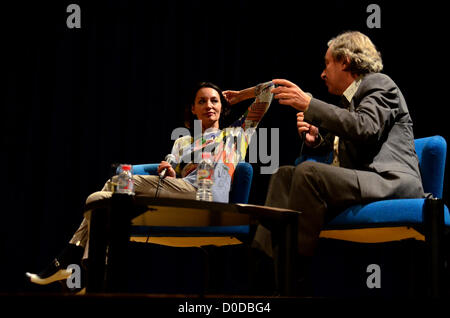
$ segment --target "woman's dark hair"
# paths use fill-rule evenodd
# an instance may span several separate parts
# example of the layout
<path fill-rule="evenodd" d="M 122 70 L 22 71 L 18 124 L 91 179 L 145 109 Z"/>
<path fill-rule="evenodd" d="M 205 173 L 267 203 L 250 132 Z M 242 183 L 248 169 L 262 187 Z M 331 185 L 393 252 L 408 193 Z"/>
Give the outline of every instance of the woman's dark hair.
<path fill-rule="evenodd" d="M 191 96 L 189 96 L 189 99 L 185 109 L 185 126 L 190 129 L 193 129 L 193 125 L 195 117 L 191 110 L 192 106 L 195 104 L 195 99 L 198 91 L 203 88 L 207 87 L 216 90 L 219 94 L 220 99 L 222 107 L 221 110 L 219 122 L 219 127 L 222 127 L 223 120 L 226 115 L 230 112 L 229 104 L 225 98 L 221 89 L 216 85 L 210 82 L 198 82 L 193 88 L 191 92 Z"/>

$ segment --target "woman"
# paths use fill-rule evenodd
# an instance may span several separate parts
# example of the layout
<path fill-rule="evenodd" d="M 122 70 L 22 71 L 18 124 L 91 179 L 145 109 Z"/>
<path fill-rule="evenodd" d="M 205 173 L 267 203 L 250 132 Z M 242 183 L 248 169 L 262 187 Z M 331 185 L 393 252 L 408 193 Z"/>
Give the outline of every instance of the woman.
<path fill-rule="evenodd" d="M 233 175 L 238 162 L 245 159 L 247 148 L 254 130 L 268 109 L 272 100 L 272 82 L 263 83 L 256 86 L 239 91 L 226 91 L 222 92 L 220 88 L 210 82 L 201 82 L 196 88 L 189 107 L 189 111 L 198 121 L 201 127 L 201 136 L 183 136 L 174 141 L 172 153 L 176 159 L 176 167 L 165 161 L 161 162 L 158 168 L 158 174 L 167 169 L 164 179 L 157 192 L 159 177 L 147 175 L 133 175 L 135 195 L 155 196 L 190 199 L 195 199 L 197 187 L 197 165 L 200 153 L 207 150 L 213 154 L 215 165 L 213 193 L 213 201 L 227 202 Z M 25 273 L 32 283 L 44 285 L 69 278 L 72 272 L 66 268 L 71 264 L 80 264 L 82 259 L 87 259 L 88 252 L 89 224 L 88 219 L 83 219 L 82 223 L 60 255 L 43 271 L 39 274 Z M 239 119 L 225 129 L 220 130 L 220 123 L 221 115 L 227 107 L 251 98 L 255 98 L 254 102 Z M 109 180 L 101 191 L 91 194 L 87 199 L 86 203 L 109 198 L 112 194 Z M 192 129 L 192 121 L 187 121 L 186 125 Z"/>

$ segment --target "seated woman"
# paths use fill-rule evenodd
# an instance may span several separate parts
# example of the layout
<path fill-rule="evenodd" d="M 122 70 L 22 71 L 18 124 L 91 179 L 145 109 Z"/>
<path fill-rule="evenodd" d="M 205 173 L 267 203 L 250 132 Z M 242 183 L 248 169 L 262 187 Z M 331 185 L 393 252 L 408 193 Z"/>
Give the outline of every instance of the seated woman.
<path fill-rule="evenodd" d="M 226 91 L 222 92 L 220 88 L 209 82 L 198 83 L 194 92 L 188 112 L 193 114 L 201 124 L 201 137 L 186 135 L 175 140 L 172 151 L 177 163 L 175 167 L 165 161 L 161 162 L 158 168 L 158 174 L 167 169 L 164 180 L 157 191 L 159 177 L 150 175 L 133 175 L 135 195 L 142 195 L 190 199 L 195 199 L 197 187 L 197 161 L 202 150 L 212 152 L 215 164 L 213 195 L 213 201 L 227 202 L 234 171 L 238 162 L 244 160 L 250 139 L 260 121 L 268 109 L 272 100 L 272 82 L 263 83 L 256 86 L 239 91 Z M 79 264 L 88 256 L 89 221 L 85 218 L 63 251 L 39 274 L 25 273 L 29 280 L 33 283 L 44 285 L 57 281 L 67 279 L 73 272 L 66 267 L 71 264 Z M 220 121 L 221 115 L 225 108 L 250 98 L 256 99 L 238 120 L 225 129 L 220 129 Z M 87 203 L 107 198 L 112 195 L 110 182 L 108 180 L 101 191 L 91 194 L 87 199 Z M 192 129 L 192 122 L 188 121 L 186 125 Z"/>

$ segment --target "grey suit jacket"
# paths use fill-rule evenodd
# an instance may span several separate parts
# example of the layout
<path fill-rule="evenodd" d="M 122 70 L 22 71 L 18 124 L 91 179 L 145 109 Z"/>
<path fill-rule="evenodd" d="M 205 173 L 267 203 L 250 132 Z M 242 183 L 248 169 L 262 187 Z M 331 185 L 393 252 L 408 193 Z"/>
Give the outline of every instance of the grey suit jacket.
<path fill-rule="evenodd" d="M 401 176 L 407 174 L 420 182 L 420 171 L 414 145 L 413 124 L 404 98 L 400 90 L 389 76 L 379 73 L 373 73 L 365 75 L 347 110 L 313 98 L 308 109 L 305 113 L 305 121 L 328 131 L 329 135 L 324 138 L 330 145 L 333 135 L 340 136 L 339 145 L 339 158 L 341 167 L 372 172 L 382 175 L 394 175 Z M 359 178 L 370 188 L 370 180 L 363 180 L 367 174 L 360 173 Z"/>

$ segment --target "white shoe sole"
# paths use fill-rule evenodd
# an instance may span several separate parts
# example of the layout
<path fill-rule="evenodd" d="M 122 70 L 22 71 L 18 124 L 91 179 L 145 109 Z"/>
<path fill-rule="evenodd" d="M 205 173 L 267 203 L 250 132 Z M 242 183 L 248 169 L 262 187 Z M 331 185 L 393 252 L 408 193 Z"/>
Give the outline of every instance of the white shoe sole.
<path fill-rule="evenodd" d="M 36 284 L 45 285 L 49 284 L 56 281 L 63 280 L 69 278 L 72 274 L 72 270 L 68 269 L 63 269 L 59 270 L 54 274 L 46 278 L 41 278 L 36 274 L 26 272 L 26 276 L 30 278 L 30 281 Z"/>

